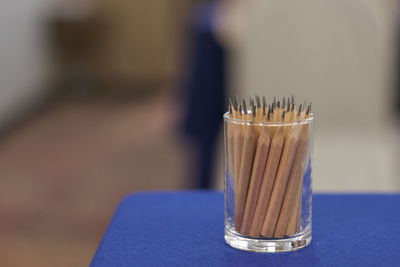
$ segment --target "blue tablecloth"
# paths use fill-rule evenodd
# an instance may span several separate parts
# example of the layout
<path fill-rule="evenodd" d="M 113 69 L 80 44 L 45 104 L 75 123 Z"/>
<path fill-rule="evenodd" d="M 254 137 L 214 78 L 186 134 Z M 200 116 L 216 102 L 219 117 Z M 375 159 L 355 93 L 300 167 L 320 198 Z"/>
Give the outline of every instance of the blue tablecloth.
<path fill-rule="evenodd" d="M 313 239 L 310 246 L 295 252 L 272 254 L 245 252 L 234 249 L 224 243 L 224 217 L 222 193 L 207 191 L 195 191 L 193 192 L 147 193 L 134 194 L 125 198 L 116 211 L 91 263 L 92 267 L 133 266 L 298 266 L 400 266 L 400 195 L 314 195 L 313 200 Z"/>

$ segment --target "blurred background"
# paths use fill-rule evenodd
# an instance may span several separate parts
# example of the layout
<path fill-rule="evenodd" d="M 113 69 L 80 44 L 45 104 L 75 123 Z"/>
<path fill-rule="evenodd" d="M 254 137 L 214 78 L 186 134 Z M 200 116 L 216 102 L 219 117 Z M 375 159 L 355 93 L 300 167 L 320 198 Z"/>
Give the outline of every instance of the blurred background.
<path fill-rule="evenodd" d="M 295 95 L 298 101 L 311 100 L 315 114 L 314 185 L 315 192 L 400 192 L 400 130 L 399 123 L 400 101 L 399 65 L 400 61 L 400 9 L 397 0 L 309 0 L 305 1 L 275 0 L 209 0 L 150 0 L 144 1 L 110 0 L 35 0 L 20 1 L 2 0 L 0 7 L 0 266 L 88 266 L 116 206 L 123 196 L 136 191 L 205 188 L 222 189 L 222 115 L 226 108 L 226 97 L 235 95 L 248 98 L 256 93 L 267 98 Z"/>

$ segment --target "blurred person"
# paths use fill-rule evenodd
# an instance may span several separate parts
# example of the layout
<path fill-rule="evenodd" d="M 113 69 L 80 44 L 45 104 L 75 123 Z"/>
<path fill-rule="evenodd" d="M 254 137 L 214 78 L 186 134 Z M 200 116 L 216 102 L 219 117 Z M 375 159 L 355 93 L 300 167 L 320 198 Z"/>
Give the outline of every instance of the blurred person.
<path fill-rule="evenodd" d="M 193 172 L 195 188 L 209 188 L 212 184 L 212 175 L 215 164 L 215 150 L 217 137 L 221 128 L 224 106 L 226 85 L 225 80 L 225 52 L 215 35 L 215 17 L 217 9 L 217 1 L 203 1 L 195 7 L 190 27 L 190 35 L 189 54 L 185 74 L 186 78 L 183 86 L 185 91 L 186 97 L 185 101 L 186 109 L 184 121 L 184 131 L 190 139 L 195 149 L 196 157 Z"/>
<path fill-rule="evenodd" d="M 396 85 L 394 86 L 396 91 L 396 95 L 395 102 L 397 113 L 398 119 L 400 119 L 400 1 L 397 6 L 396 23 L 396 52 L 397 60 L 395 68 L 396 66 Z"/>

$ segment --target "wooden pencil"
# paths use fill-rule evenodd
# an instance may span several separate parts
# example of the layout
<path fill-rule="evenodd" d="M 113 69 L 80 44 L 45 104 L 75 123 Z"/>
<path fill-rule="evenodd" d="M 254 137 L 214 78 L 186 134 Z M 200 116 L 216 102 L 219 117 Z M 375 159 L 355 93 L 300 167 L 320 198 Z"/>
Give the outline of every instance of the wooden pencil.
<path fill-rule="evenodd" d="M 234 131 L 235 124 L 229 122 L 226 126 L 227 130 L 226 134 L 227 142 L 227 148 L 225 152 L 226 153 L 227 165 L 227 170 L 230 175 L 232 179 L 233 185 L 235 184 L 234 180 L 235 180 L 233 173 L 234 163 L 233 159 L 234 153 Z M 229 99 L 229 115 L 233 118 L 235 118 L 234 111 L 234 107 L 232 102 L 230 98 Z"/>
<path fill-rule="evenodd" d="M 234 221 L 236 230 L 240 232 L 245 205 L 249 183 L 251 173 L 257 144 L 258 134 L 256 127 L 252 125 L 247 125 L 244 137 L 242 154 L 240 163 L 240 167 L 238 183 L 237 191 L 235 195 L 235 212 Z M 255 116 L 255 113 L 252 114 Z"/>
<path fill-rule="evenodd" d="M 303 139 L 305 139 L 302 145 L 304 149 L 304 153 L 302 160 L 300 164 L 300 169 L 297 175 L 298 182 L 296 188 L 293 205 L 290 209 L 288 220 L 285 232 L 285 236 L 293 236 L 297 232 L 299 232 L 300 228 L 302 198 L 303 180 L 307 155 L 308 151 L 308 124 L 304 124 L 306 125 L 302 125 L 303 131 Z M 300 120 L 304 119 L 308 115 L 302 109 L 302 105 L 300 105 L 298 114 L 296 117 Z"/>
<path fill-rule="evenodd" d="M 234 161 L 234 140 L 235 142 L 234 135 L 235 131 L 233 125 L 230 125 L 227 130 L 227 157 L 228 163 L 227 161 L 228 166 L 227 169 L 231 178 L 232 178 L 233 189 L 236 190 L 236 184 L 237 184 L 236 180 L 237 180 L 234 173 L 234 166 L 235 168 Z"/>
<path fill-rule="evenodd" d="M 233 150 L 233 170 L 234 184 L 235 200 L 236 202 L 237 195 L 237 191 L 239 178 L 240 166 L 240 162 L 242 153 L 243 143 L 243 136 L 244 138 L 243 130 L 244 126 L 238 123 L 234 125 Z M 237 115 L 238 118 L 241 118 L 241 115 Z"/>
<path fill-rule="evenodd" d="M 301 224 L 302 204 L 303 183 L 303 182 L 306 169 L 307 171 L 308 165 L 309 155 L 307 151 L 307 155 L 304 158 L 303 165 L 302 163 L 301 178 L 301 187 L 299 190 L 298 205 L 299 205 L 296 216 L 296 232 L 300 232 L 301 228 Z M 306 118 L 310 118 L 311 114 L 311 103 L 310 103 L 306 110 L 304 110 L 304 116 L 302 119 Z M 308 136 L 309 132 L 309 125 L 307 124 L 308 125 L 304 125 L 307 136 Z M 305 103 L 304 105 L 304 109 L 305 109 Z"/>
<path fill-rule="evenodd" d="M 262 113 L 263 119 L 262 119 L 264 122 L 267 118 L 266 119 L 268 110 L 267 107 L 268 109 L 266 99 L 263 95 L 262 102 L 262 111 L 263 109 Z"/>
<path fill-rule="evenodd" d="M 307 134 L 304 128 L 302 127 L 300 140 L 297 148 L 295 158 L 294 158 L 284 197 L 277 224 L 275 229 L 274 236 L 276 238 L 282 238 L 285 234 L 286 228 L 288 223 L 290 212 L 294 204 L 295 198 L 300 181 L 301 172 L 302 164 L 307 153 L 308 141 Z"/>
<path fill-rule="evenodd" d="M 298 176 L 296 179 L 300 180 L 299 181 L 297 185 L 295 194 L 293 204 L 290 210 L 288 221 L 285 231 L 285 235 L 288 236 L 292 236 L 297 232 L 296 228 L 297 220 L 299 209 L 298 201 L 301 201 L 299 195 L 300 197 L 300 187 L 302 187 L 301 182 L 302 184 L 301 173 L 302 172 L 298 172 Z"/>
<path fill-rule="evenodd" d="M 287 184 L 288 179 L 293 161 L 295 156 L 299 138 L 300 136 L 300 127 L 294 126 L 289 130 L 287 138 L 286 138 L 281 160 L 279 166 L 278 172 L 275 180 L 268 207 L 261 233 L 263 237 L 272 238 L 277 222 L 283 199 Z"/>
<path fill-rule="evenodd" d="M 253 219 L 262 181 L 264 174 L 266 163 L 271 141 L 271 139 L 269 127 L 264 126 L 261 133 L 259 138 L 257 144 L 256 152 L 252 169 L 251 177 L 245 207 L 244 213 L 241 226 L 241 233 L 245 235 L 249 235 L 251 226 Z"/>
<path fill-rule="evenodd" d="M 250 236 L 255 238 L 260 236 L 265 216 L 270 199 L 271 194 L 276 175 L 282 152 L 283 148 L 284 140 L 283 131 L 282 127 L 278 127 L 272 139 L 269 152 L 266 166 L 256 206 L 250 230 Z"/>

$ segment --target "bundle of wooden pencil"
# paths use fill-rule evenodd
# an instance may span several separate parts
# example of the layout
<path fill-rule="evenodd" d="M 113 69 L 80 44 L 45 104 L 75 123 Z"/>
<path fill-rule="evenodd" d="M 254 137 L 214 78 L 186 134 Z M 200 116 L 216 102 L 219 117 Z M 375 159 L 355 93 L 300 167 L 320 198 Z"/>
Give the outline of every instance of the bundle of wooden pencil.
<path fill-rule="evenodd" d="M 229 117 L 236 119 L 233 123 L 228 123 L 226 136 L 227 148 L 227 170 L 231 175 L 233 183 L 234 199 L 234 226 L 236 231 L 243 235 L 255 238 L 261 237 L 270 238 L 281 238 L 285 236 L 292 236 L 301 230 L 301 209 L 304 173 L 306 168 L 309 151 L 309 119 L 311 115 L 311 105 L 301 104 L 297 109 L 293 96 L 278 102 L 275 98 L 269 106 L 263 96 L 262 103 L 256 94 L 254 102 L 251 98 L 248 104 L 244 99 L 240 105 L 236 96 L 233 102 L 229 99 Z"/>

